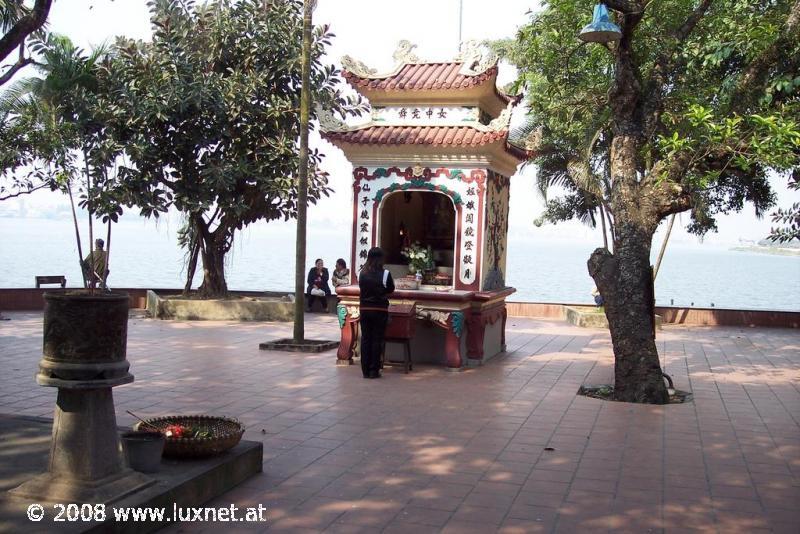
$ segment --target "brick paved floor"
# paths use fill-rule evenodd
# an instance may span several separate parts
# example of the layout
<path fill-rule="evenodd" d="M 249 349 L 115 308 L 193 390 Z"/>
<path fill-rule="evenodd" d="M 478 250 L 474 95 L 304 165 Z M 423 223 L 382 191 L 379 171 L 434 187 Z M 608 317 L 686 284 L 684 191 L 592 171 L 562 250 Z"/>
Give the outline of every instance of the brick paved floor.
<path fill-rule="evenodd" d="M 800 524 L 800 332 L 790 330 L 668 327 L 659 336 L 659 347 L 678 388 L 693 392 L 693 403 L 663 407 L 606 402 L 575 396 L 578 385 L 611 382 L 610 338 L 603 331 L 578 329 L 561 322 L 511 318 L 508 327 L 509 353 L 481 368 L 459 373 L 423 366 L 408 375 L 390 368 L 381 380 L 362 380 L 359 366 L 336 367 L 333 353 L 310 355 L 258 351 L 258 342 L 291 334 L 291 325 L 163 322 L 138 318 L 130 321 L 128 355 L 137 382 L 114 389 L 120 424 L 132 423 L 125 409 L 146 417 L 177 412 L 208 412 L 239 417 L 248 427 L 246 439 L 264 441 L 264 473 L 215 501 L 217 505 L 266 505 L 269 510 L 269 530 L 279 532 L 600 532 L 797 532 Z M 41 348 L 41 315 L 9 314 L 14 320 L 0 323 L 0 413 L 51 416 L 56 390 L 36 386 L 33 380 Z M 338 330 L 334 316 L 310 316 L 306 329 L 316 337 L 336 338 Z M 223 529 L 216 525 L 198 523 L 171 529 L 176 532 L 264 530 L 264 525 Z"/>

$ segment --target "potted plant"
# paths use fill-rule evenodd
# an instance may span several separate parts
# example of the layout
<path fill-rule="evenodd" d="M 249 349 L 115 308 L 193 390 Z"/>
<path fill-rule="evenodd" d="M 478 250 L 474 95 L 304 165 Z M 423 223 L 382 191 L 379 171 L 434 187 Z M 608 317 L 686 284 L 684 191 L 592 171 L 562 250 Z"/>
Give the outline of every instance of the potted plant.
<path fill-rule="evenodd" d="M 412 274 L 418 274 L 421 276 L 423 272 L 434 267 L 432 251 L 430 246 L 425 247 L 418 241 L 402 249 L 402 255 L 407 258 L 408 262 L 409 270 Z"/>

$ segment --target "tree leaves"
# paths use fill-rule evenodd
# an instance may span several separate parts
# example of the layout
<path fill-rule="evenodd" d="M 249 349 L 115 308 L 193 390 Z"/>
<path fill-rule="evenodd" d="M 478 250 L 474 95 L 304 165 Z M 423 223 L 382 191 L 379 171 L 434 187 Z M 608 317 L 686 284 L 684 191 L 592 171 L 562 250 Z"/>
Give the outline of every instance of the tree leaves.
<path fill-rule="evenodd" d="M 800 165 L 800 124 L 800 82 L 797 75 L 800 40 L 787 38 L 788 15 L 797 10 L 797 1 L 752 2 L 744 0 L 717 0 L 700 11 L 696 0 L 678 0 L 671 2 L 650 2 L 631 36 L 635 82 L 642 90 L 627 104 L 634 120 L 643 127 L 637 173 L 641 181 L 642 203 L 664 206 L 655 210 L 654 216 L 661 218 L 678 208 L 692 208 L 692 230 L 701 233 L 715 227 L 714 214 L 741 209 L 747 200 L 761 213 L 775 200 L 766 178 L 768 173 L 787 174 Z M 536 162 L 540 184 L 560 184 L 568 195 L 563 202 L 550 205 L 543 218 L 554 221 L 569 216 L 584 217 L 592 202 L 578 202 L 576 194 L 590 201 L 607 175 L 609 152 L 615 134 L 609 99 L 617 70 L 616 46 L 580 46 L 575 35 L 590 11 L 589 4 L 580 0 L 555 0 L 545 3 L 519 31 L 516 40 L 493 43 L 496 50 L 520 69 L 517 84 L 525 88 L 529 96 L 529 130 L 542 132 Z M 756 99 L 737 97 L 743 79 L 764 57 L 769 60 L 764 83 L 759 85 Z M 613 182 L 602 190 L 611 204 Z M 602 131 L 603 143 L 591 144 L 597 131 Z M 677 202 L 678 198 L 691 198 L 693 203 Z M 788 44 L 776 52 L 775 43 Z M 686 25 L 697 15 L 694 26 Z"/>
<path fill-rule="evenodd" d="M 302 2 L 295 0 L 275 1 L 265 10 L 263 0 L 218 0 L 200 5 L 172 0 L 153 0 L 150 4 L 154 40 L 150 43 L 119 39 L 116 55 L 104 74 L 113 100 L 110 123 L 117 139 L 123 140 L 130 163 L 123 165 L 120 174 L 128 201 L 140 207 L 144 216 L 154 216 L 173 207 L 186 213 L 192 224 L 204 224 L 198 235 L 209 234 L 208 238 L 221 245 L 223 252 L 231 247 L 235 230 L 260 220 L 289 219 L 296 214 L 298 159 Z M 342 116 L 362 113 L 364 106 L 360 99 L 346 98 L 340 93 L 338 71 L 320 61 L 332 36 L 326 28 L 317 28 L 313 48 L 312 81 L 316 101 Z M 310 154 L 310 203 L 329 193 L 327 177 L 319 168 L 323 155 L 316 151 Z"/>

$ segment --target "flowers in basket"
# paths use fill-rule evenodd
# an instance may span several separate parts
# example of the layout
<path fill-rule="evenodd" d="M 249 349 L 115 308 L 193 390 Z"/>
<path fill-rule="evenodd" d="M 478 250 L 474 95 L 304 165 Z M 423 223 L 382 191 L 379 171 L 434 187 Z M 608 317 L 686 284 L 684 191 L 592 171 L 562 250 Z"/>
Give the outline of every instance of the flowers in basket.
<path fill-rule="evenodd" d="M 410 245 L 403 248 L 401 252 L 404 257 L 408 259 L 409 269 L 413 272 L 420 272 L 434 267 L 433 256 L 430 245 L 426 247 L 417 241 Z"/>
<path fill-rule="evenodd" d="M 164 428 L 162 432 L 166 438 L 207 438 L 212 437 L 212 432 L 206 428 L 199 426 L 192 426 L 176 424 L 171 424 Z"/>

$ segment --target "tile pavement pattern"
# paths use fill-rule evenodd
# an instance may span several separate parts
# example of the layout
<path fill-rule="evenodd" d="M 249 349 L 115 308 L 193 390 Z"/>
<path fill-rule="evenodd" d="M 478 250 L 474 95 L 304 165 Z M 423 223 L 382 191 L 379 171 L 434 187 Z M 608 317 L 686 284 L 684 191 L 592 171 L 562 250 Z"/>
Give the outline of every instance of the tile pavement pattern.
<path fill-rule="evenodd" d="M 290 335 L 291 324 L 166 322 L 135 318 L 130 322 L 128 353 L 137 382 L 114 389 L 119 423 L 133 423 L 125 409 L 147 417 L 178 412 L 206 412 L 236 416 L 247 425 L 246 439 L 264 442 L 264 472 L 215 501 L 216 505 L 250 506 L 262 503 L 270 510 L 268 524 L 241 525 L 225 531 L 326 532 L 510 532 L 799 532 L 800 509 L 800 333 L 791 330 L 669 327 L 659 334 L 659 347 L 678 388 L 693 392 L 693 403 L 663 407 L 604 402 L 574 395 L 580 384 L 609 383 L 612 375 L 610 339 L 604 331 L 580 329 L 556 321 L 510 318 L 508 326 L 509 353 L 480 368 L 457 374 L 422 365 L 409 375 L 390 368 L 381 380 L 362 380 L 359 366 L 336 367 L 333 352 L 311 355 L 258 351 L 258 342 Z M 33 383 L 41 346 L 41 314 L 11 314 L 12 320 L 0 324 L 0 413 L 51 416 L 56 391 Z M 336 337 L 338 330 L 334 316 L 309 316 L 307 330 L 317 337 Z M 219 531 L 221 524 L 197 523 L 171 527 L 170 532 Z"/>

